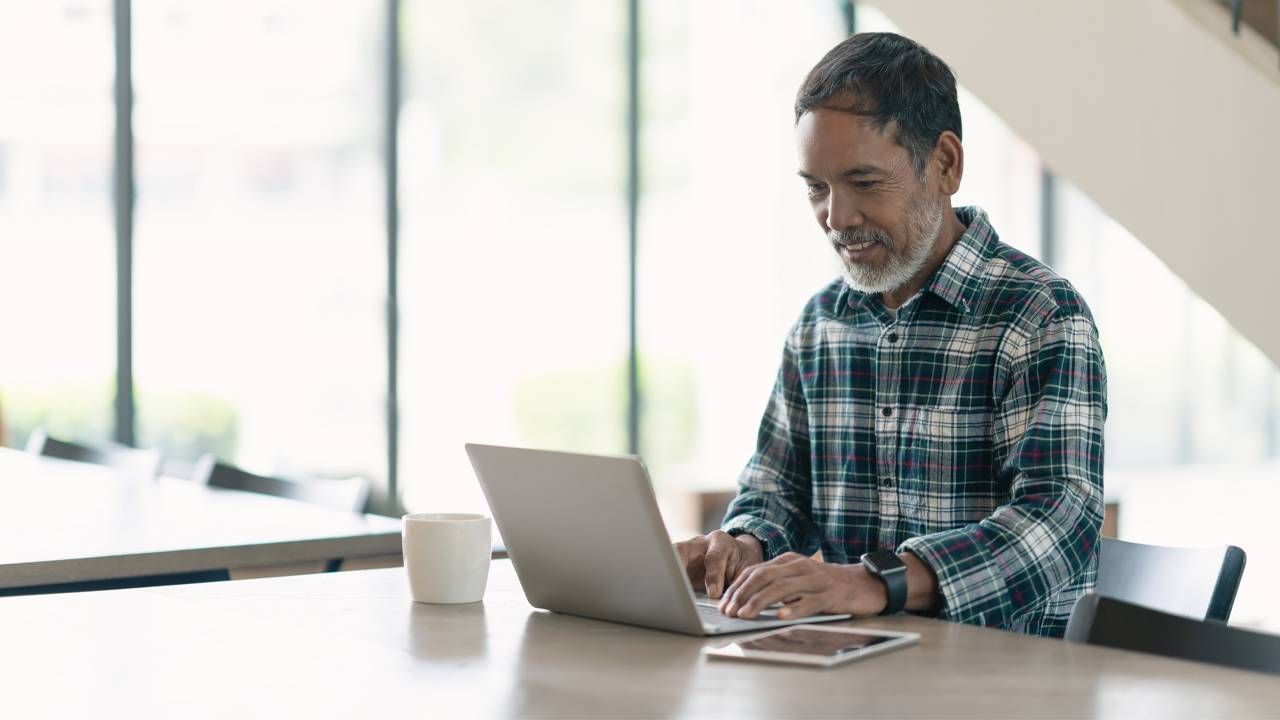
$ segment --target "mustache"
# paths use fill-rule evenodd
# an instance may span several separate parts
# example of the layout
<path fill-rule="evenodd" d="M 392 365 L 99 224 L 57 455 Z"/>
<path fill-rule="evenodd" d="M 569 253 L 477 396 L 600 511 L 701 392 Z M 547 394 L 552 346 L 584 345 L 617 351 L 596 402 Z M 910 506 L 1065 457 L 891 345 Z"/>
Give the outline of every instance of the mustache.
<path fill-rule="evenodd" d="M 861 228 L 855 229 L 833 230 L 828 232 L 828 239 L 834 247 L 858 245 L 869 241 L 879 243 L 888 246 L 892 245 L 891 237 L 885 230 Z"/>

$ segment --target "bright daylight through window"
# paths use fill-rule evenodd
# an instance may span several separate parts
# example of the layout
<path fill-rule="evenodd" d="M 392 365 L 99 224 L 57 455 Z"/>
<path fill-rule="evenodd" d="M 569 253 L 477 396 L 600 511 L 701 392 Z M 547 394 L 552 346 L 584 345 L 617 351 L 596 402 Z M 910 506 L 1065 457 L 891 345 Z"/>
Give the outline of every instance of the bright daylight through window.
<path fill-rule="evenodd" d="M 787 332 L 809 297 L 839 273 L 839 263 L 813 218 L 796 174 L 792 107 L 797 87 L 820 53 L 847 35 L 847 4 L 833 0 L 644 0 L 639 4 L 636 304 L 630 305 L 627 4 L 592 0 L 401 0 L 398 55 L 393 58 L 387 0 L 317 3 L 300 0 L 132 0 L 136 212 L 133 239 L 133 361 L 138 444 L 159 447 L 177 467 L 207 452 L 262 474 L 366 477 L 385 492 L 397 467 L 399 501 L 408 511 L 487 511 L 462 444 L 483 442 L 599 453 L 627 452 L 629 321 L 635 310 L 639 375 L 639 442 L 671 531 L 686 536 L 717 525 L 753 447 Z M 1280 631 L 1280 548 L 1264 512 L 1280 503 L 1280 379 L 1276 366 L 1070 177 L 1058 176 L 999 114 L 967 89 L 959 71 L 966 169 L 955 205 L 982 205 L 1003 241 L 1050 264 L 1082 292 L 1098 322 L 1109 381 L 1105 484 L 1123 539 L 1175 545 L 1238 544 L 1250 553 L 1232 621 Z M 6 316 L 0 357 L 0 441 L 19 447 L 36 426 L 71 440 L 98 444 L 113 437 L 117 342 L 113 179 L 113 0 L 0 2 L 0 304 Z M 399 278 L 398 450 L 390 449 L 388 269 Z M 389 269 L 388 191 L 399 202 L 398 262 Z M 857 5 L 858 30 L 897 29 L 875 6 Z M 387 187 L 386 132 L 398 120 L 398 181 Z M 386 91 L 392 68 L 402 70 L 400 113 L 389 112 Z"/>

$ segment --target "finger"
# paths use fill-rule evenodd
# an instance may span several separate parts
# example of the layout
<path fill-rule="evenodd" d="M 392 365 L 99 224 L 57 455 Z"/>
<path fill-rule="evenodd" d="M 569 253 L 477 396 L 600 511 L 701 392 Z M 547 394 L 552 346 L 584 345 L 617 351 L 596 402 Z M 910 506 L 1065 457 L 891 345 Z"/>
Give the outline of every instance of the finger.
<path fill-rule="evenodd" d="M 701 553 L 696 550 L 696 543 L 701 538 L 691 538 L 691 539 L 675 543 L 673 546 L 681 564 L 682 568 L 688 569 L 691 563 L 700 557 Z"/>
<path fill-rule="evenodd" d="M 748 566 L 739 570 L 726 590 L 720 604 L 721 611 L 727 613 L 728 606 L 744 584 L 748 582 L 753 574 L 768 567 L 769 563 L 767 562 Z"/>
<path fill-rule="evenodd" d="M 703 577 L 704 571 L 701 556 L 693 557 L 686 556 L 681 558 L 681 563 L 688 579 L 692 587 L 697 588 L 703 581 Z"/>
<path fill-rule="evenodd" d="M 759 562 L 754 562 L 752 558 L 748 557 L 746 553 L 740 552 L 737 555 L 737 561 L 727 566 L 724 581 L 726 585 L 731 586 L 748 568 L 762 564 Z M 727 596 L 728 589 L 724 592 Z"/>
<path fill-rule="evenodd" d="M 729 593 L 721 604 L 721 609 L 724 614 L 731 615 L 737 614 L 760 591 L 778 579 L 811 572 L 810 568 L 801 563 L 796 563 L 787 558 L 781 556 L 775 560 L 749 568 L 734 584 Z"/>
<path fill-rule="evenodd" d="M 704 557 L 704 569 L 706 590 L 710 599 L 720 598 L 725 582 L 726 568 L 732 563 L 736 563 L 737 558 L 732 538 L 723 532 L 718 531 L 708 536 L 708 548 Z"/>
<path fill-rule="evenodd" d="M 803 575 L 777 578 L 750 597 L 745 599 L 737 613 L 737 617 L 754 618 L 777 602 L 795 601 L 799 598 L 824 591 L 827 587 L 823 577 L 815 573 Z"/>
<path fill-rule="evenodd" d="M 781 565 L 790 565 L 798 561 L 809 560 L 807 556 L 792 552 L 788 552 L 778 556 L 771 560 L 759 563 L 751 563 L 750 559 L 739 552 L 740 561 L 732 571 L 727 573 L 725 581 L 731 585 L 725 592 L 726 598 L 739 587 L 744 580 L 743 576 L 750 567 L 773 567 Z"/>
<path fill-rule="evenodd" d="M 688 541 L 684 542 L 676 542 L 673 546 L 682 569 L 687 569 L 689 561 Z"/>
<path fill-rule="evenodd" d="M 686 571 L 690 585 L 696 591 L 704 586 L 704 568 L 700 560 L 688 567 Z"/>

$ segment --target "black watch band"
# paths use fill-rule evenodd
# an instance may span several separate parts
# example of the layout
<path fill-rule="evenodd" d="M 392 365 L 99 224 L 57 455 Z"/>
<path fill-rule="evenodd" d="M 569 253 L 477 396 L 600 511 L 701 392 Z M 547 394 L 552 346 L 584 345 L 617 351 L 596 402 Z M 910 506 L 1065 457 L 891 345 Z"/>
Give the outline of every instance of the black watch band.
<path fill-rule="evenodd" d="M 868 572 L 882 581 L 887 588 L 887 604 L 881 615 L 897 614 L 905 608 L 907 597 L 907 567 L 895 553 L 887 550 L 878 550 L 861 556 L 861 562 Z"/>

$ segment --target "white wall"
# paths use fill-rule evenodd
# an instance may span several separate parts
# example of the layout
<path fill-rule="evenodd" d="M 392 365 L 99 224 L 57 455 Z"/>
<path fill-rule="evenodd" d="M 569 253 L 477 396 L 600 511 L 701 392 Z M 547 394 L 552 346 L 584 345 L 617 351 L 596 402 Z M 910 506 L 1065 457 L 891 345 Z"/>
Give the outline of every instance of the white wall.
<path fill-rule="evenodd" d="M 1138 238 L 1274 362 L 1280 363 L 1280 325 L 1274 288 L 1280 256 L 1280 57 L 1256 35 L 1230 36 L 1226 11 L 1209 0 L 1075 0 L 1068 2 L 917 0 L 870 0 L 909 36 L 930 48 L 952 66 L 960 80 L 1029 142 L 1053 171 L 1075 183 Z"/>

